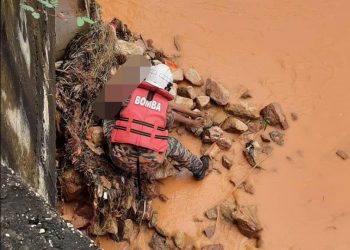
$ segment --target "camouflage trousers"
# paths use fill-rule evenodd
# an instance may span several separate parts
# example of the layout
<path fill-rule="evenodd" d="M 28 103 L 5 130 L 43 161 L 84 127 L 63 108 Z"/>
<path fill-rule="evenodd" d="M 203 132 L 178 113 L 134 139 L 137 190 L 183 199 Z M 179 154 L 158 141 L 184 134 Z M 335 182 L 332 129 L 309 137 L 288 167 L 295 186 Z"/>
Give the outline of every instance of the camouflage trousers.
<path fill-rule="evenodd" d="M 124 144 L 112 143 L 110 142 L 111 132 L 114 126 L 114 121 L 104 121 L 103 127 L 105 136 L 107 138 L 109 149 L 109 155 L 114 165 L 129 173 L 136 174 L 137 172 L 137 162 L 139 162 L 141 174 L 152 174 L 163 165 L 165 160 L 168 160 L 177 164 L 175 165 L 182 168 L 186 168 L 192 172 L 194 172 L 202 168 L 202 163 L 200 158 L 187 149 L 176 139 L 172 137 L 168 137 L 168 146 L 166 152 L 161 153 L 153 151 L 153 150 L 135 146 L 130 144 Z"/>

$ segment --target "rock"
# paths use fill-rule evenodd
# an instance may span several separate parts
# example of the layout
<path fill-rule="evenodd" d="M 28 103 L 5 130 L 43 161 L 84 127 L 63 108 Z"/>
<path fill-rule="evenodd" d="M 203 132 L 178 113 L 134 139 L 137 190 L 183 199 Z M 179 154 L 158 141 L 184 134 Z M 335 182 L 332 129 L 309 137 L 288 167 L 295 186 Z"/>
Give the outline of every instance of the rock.
<path fill-rule="evenodd" d="M 174 98 L 175 99 L 177 95 L 178 85 L 175 83 L 173 83 L 172 87 L 169 92 Z"/>
<path fill-rule="evenodd" d="M 210 156 L 209 157 L 210 159 L 214 159 L 218 154 L 220 151 L 220 149 L 216 143 L 213 143 L 208 149 L 205 153 L 204 155 Z"/>
<path fill-rule="evenodd" d="M 187 127 L 193 134 L 197 136 L 201 136 L 201 135 L 205 128 L 210 128 L 213 124 L 211 118 L 209 116 L 205 116 L 204 119 L 204 126 L 199 128 L 189 127 Z M 192 110 L 195 112 L 200 112 L 200 110 L 196 109 Z M 195 118 L 198 119 L 202 119 L 200 118 Z"/>
<path fill-rule="evenodd" d="M 258 164 L 259 164 L 260 158 L 261 148 L 258 142 L 252 140 L 247 143 L 243 152 L 249 164 L 253 167 L 257 166 L 255 165 Z"/>
<path fill-rule="evenodd" d="M 216 229 L 215 225 L 210 226 L 206 227 L 203 231 L 205 235 L 207 238 L 211 238 L 215 233 L 215 229 Z"/>
<path fill-rule="evenodd" d="M 272 141 L 268 138 L 269 137 L 264 134 L 261 134 L 260 136 L 262 141 L 268 143 Z"/>
<path fill-rule="evenodd" d="M 199 108 L 201 110 L 207 108 L 209 106 L 210 102 L 210 97 L 208 96 L 198 96 L 197 98 L 196 96 L 196 100 L 197 108 Z"/>
<path fill-rule="evenodd" d="M 264 129 L 263 122 L 263 121 L 259 119 L 257 120 L 252 120 L 248 121 L 247 126 L 248 126 L 248 130 L 253 133 L 259 132 L 260 130 Z"/>
<path fill-rule="evenodd" d="M 203 155 L 206 153 L 211 146 L 211 144 L 202 144 L 201 148 L 200 149 L 200 154 Z"/>
<path fill-rule="evenodd" d="M 269 133 L 271 140 L 277 144 L 282 146 L 284 143 L 284 135 L 281 131 L 275 130 L 276 131 L 272 131 Z"/>
<path fill-rule="evenodd" d="M 250 183 L 246 181 L 245 180 L 242 184 L 243 188 L 246 193 L 253 194 L 255 193 L 255 189 L 253 185 Z"/>
<path fill-rule="evenodd" d="M 286 129 L 289 127 L 286 117 L 279 103 L 272 103 L 268 105 L 261 110 L 260 113 L 264 119 L 268 121 L 269 125 L 274 126 L 278 126 L 285 130 Z"/>
<path fill-rule="evenodd" d="M 169 250 L 170 248 L 169 243 L 168 245 L 167 241 L 165 237 L 163 237 L 157 233 L 154 233 L 149 244 L 150 248 L 154 250 Z"/>
<path fill-rule="evenodd" d="M 223 131 L 220 127 L 216 126 L 214 126 L 207 129 L 206 128 L 202 134 L 202 141 L 205 143 L 211 143 L 215 142 L 223 135 Z"/>
<path fill-rule="evenodd" d="M 233 218 L 232 215 L 234 212 L 236 207 L 236 203 L 234 199 L 233 198 L 229 198 L 220 204 L 220 214 L 227 220 L 231 222 L 233 222 Z"/>
<path fill-rule="evenodd" d="M 225 106 L 225 111 L 228 113 L 238 117 L 249 119 L 258 119 L 260 118 L 259 111 L 256 107 L 252 105 L 245 101 L 241 101 L 238 103 L 231 103 Z"/>
<path fill-rule="evenodd" d="M 225 137 L 220 137 L 216 142 L 216 143 L 219 147 L 220 149 L 225 150 L 229 150 L 232 146 L 232 140 L 229 139 Z"/>
<path fill-rule="evenodd" d="M 252 95 L 251 95 L 249 90 L 246 90 L 240 97 L 241 99 L 245 99 L 252 98 Z"/>
<path fill-rule="evenodd" d="M 184 75 L 186 79 L 194 85 L 196 86 L 200 86 L 204 83 L 201 77 L 197 71 L 193 68 L 189 68 L 189 70 L 188 68 Z"/>
<path fill-rule="evenodd" d="M 169 199 L 166 195 L 162 194 L 161 193 L 158 197 L 160 201 L 161 201 L 166 203 Z"/>
<path fill-rule="evenodd" d="M 176 246 L 180 249 L 184 249 L 185 247 L 185 236 L 184 232 L 180 231 L 178 231 L 174 236 L 174 242 Z"/>
<path fill-rule="evenodd" d="M 213 207 L 215 208 L 212 208 L 206 211 L 205 213 L 206 217 L 210 220 L 216 220 L 218 215 L 217 207 Z"/>
<path fill-rule="evenodd" d="M 203 222 L 204 220 L 202 218 L 195 216 L 194 215 L 193 221 L 196 222 Z"/>
<path fill-rule="evenodd" d="M 228 132 L 238 133 L 242 133 L 248 130 L 248 126 L 240 120 L 234 117 L 228 117 L 224 122 L 221 127 L 224 130 Z"/>
<path fill-rule="evenodd" d="M 229 101 L 230 95 L 228 90 L 221 84 L 217 82 L 210 79 L 207 79 L 206 84 L 206 95 L 208 95 L 216 104 L 221 105 L 226 105 Z"/>
<path fill-rule="evenodd" d="M 163 164 L 159 167 L 154 175 L 154 178 L 157 180 L 164 179 L 170 176 L 174 176 L 176 174 L 176 170 L 175 169 L 172 165 L 168 160 L 165 160 Z"/>
<path fill-rule="evenodd" d="M 228 156 L 224 155 L 222 157 L 222 164 L 226 169 L 230 169 L 232 167 L 233 163 L 232 161 Z"/>
<path fill-rule="evenodd" d="M 184 73 L 182 69 L 181 68 L 177 68 L 176 70 L 172 72 L 173 76 L 173 81 L 176 82 L 183 81 L 184 79 Z"/>
<path fill-rule="evenodd" d="M 84 184 L 83 180 L 79 174 L 79 173 L 72 169 L 69 169 L 64 172 L 60 178 L 60 182 L 61 188 L 65 201 L 72 201 L 78 198 L 83 191 L 84 189 Z"/>
<path fill-rule="evenodd" d="M 337 150 L 336 153 L 340 158 L 344 160 L 348 159 L 349 156 L 348 155 L 345 151 L 341 150 Z"/>
<path fill-rule="evenodd" d="M 227 119 L 228 115 L 221 109 L 216 112 L 215 113 L 212 118 L 213 124 L 214 125 L 220 125 Z"/>
<path fill-rule="evenodd" d="M 224 250 L 224 248 L 222 244 L 210 244 L 212 245 L 207 245 L 201 248 L 201 250 Z"/>
<path fill-rule="evenodd" d="M 264 145 L 262 149 L 262 153 L 266 153 L 264 154 L 269 155 L 272 153 L 273 149 L 272 147 L 268 145 Z"/>
<path fill-rule="evenodd" d="M 191 110 L 194 106 L 194 103 L 192 99 L 184 97 L 178 95 L 175 99 L 175 103 L 184 107 Z"/>
<path fill-rule="evenodd" d="M 121 54 L 126 55 L 143 55 L 145 51 L 143 47 L 135 43 L 129 42 L 119 39 L 118 39 L 116 43 L 116 46 Z"/>
<path fill-rule="evenodd" d="M 249 205 L 251 206 L 238 206 L 232 214 L 232 217 L 238 228 L 241 233 L 245 236 L 249 238 L 258 238 L 259 234 L 262 229 L 257 217 L 257 211 L 256 206 Z"/>
<path fill-rule="evenodd" d="M 155 65 L 153 66 L 158 65 L 163 63 L 159 60 L 156 59 L 151 61 L 152 65 Z"/>
<path fill-rule="evenodd" d="M 191 86 L 183 86 L 178 88 L 177 94 L 183 97 L 189 98 L 191 99 L 195 99 L 197 95 L 196 94 L 194 88 Z"/>
<path fill-rule="evenodd" d="M 293 121 L 297 121 L 298 120 L 298 116 L 297 113 L 292 112 L 291 114 L 291 118 Z"/>

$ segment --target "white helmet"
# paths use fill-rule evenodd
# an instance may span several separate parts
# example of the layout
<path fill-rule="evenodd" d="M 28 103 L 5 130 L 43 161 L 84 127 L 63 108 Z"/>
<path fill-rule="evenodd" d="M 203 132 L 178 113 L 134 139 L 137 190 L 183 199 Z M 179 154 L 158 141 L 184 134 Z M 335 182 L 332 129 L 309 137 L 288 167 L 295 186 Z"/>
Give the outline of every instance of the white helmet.
<path fill-rule="evenodd" d="M 150 69 L 149 73 L 145 79 L 145 81 L 161 89 L 165 89 L 168 85 L 169 83 L 172 84 L 173 82 L 173 77 L 172 73 L 170 69 L 167 65 L 163 64 L 157 64 L 159 65 L 151 66 Z"/>

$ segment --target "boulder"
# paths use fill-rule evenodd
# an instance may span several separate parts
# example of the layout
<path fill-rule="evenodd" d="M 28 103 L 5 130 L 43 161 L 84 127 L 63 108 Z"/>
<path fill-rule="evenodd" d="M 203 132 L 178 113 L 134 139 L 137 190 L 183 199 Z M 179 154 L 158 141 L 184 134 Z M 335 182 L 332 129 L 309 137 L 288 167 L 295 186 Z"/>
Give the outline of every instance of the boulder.
<path fill-rule="evenodd" d="M 205 213 L 206 217 L 210 220 L 216 220 L 218 215 L 217 207 L 213 207 L 215 208 L 212 208 L 206 211 Z"/>
<path fill-rule="evenodd" d="M 175 99 L 177 95 L 178 85 L 175 83 L 173 83 L 172 87 L 169 92 L 174 98 Z"/>
<path fill-rule="evenodd" d="M 337 150 L 336 153 L 340 158 L 344 160 L 348 159 L 349 156 L 348 155 L 345 151 L 341 150 Z"/>
<path fill-rule="evenodd" d="M 258 222 L 257 214 L 257 210 L 256 206 L 251 205 L 247 206 L 237 206 L 232 214 L 232 217 L 240 232 L 245 236 L 249 238 L 258 238 L 262 228 L 259 221 Z"/>
<path fill-rule="evenodd" d="M 205 143 L 211 143 L 216 142 L 223 134 L 223 130 L 219 127 L 217 126 L 213 126 L 209 128 L 204 130 L 204 132 L 202 134 L 202 141 Z"/>
<path fill-rule="evenodd" d="M 220 125 L 226 120 L 228 116 L 227 113 L 220 109 L 221 110 L 216 111 L 212 118 L 213 124 L 214 125 Z"/>
<path fill-rule="evenodd" d="M 288 128 L 289 126 L 285 115 L 280 104 L 276 103 L 272 103 L 268 105 L 261 110 L 260 113 L 264 119 L 265 120 L 272 126 L 278 126 L 284 130 Z"/>
<path fill-rule="evenodd" d="M 227 220 L 231 222 L 234 222 L 232 214 L 235 212 L 236 204 L 235 200 L 233 198 L 229 198 L 227 199 L 219 205 L 220 210 L 220 214 Z"/>
<path fill-rule="evenodd" d="M 225 150 L 229 150 L 232 146 L 232 140 L 228 138 L 224 137 L 220 137 L 216 142 L 216 143 L 219 147 L 220 149 Z"/>
<path fill-rule="evenodd" d="M 191 86 L 183 86 L 178 88 L 177 94 L 183 97 L 189 98 L 191 99 L 195 99 L 197 95 L 196 94 L 194 88 Z"/>
<path fill-rule="evenodd" d="M 184 73 L 182 69 L 181 68 L 177 68 L 176 70 L 172 72 L 173 76 L 173 81 L 175 82 L 179 82 L 184 80 Z"/>
<path fill-rule="evenodd" d="M 222 164 L 226 169 L 230 169 L 232 167 L 233 163 L 231 159 L 226 155 L 223 155 L 222 158 Z"/>
<path fill-rule="evenodd" d="M 191 83 L 196 86 L 200 86 L 204 83 L 201 77 L 197 71 L 193 68 L 188 68 L 190 69 L 187 69 L 184 75 L 187 80 Z"/>
<path fill-rule="evenodd" d="M 224 248 L 222 244 L 209 244 L 211 245 L 207 245 L 201 248 L 201 250 L 224 250 Z"/>
<path fill-rule="evenodd" d="M 180 249 L 184 249 L 185 247 L 185 236 L 184 232 L 180 231 L 178 231 L 174 236 L 174 242 L 176 246 Z"/>
<path fill-rule="evenodd" d="M 168 243 L 166 238 L 162 236 L 157 233 L 154 233 L 152 237 L 150 242 L 149 243 L 149 247 L 154 250 L 168 250 L 170 249 L 170 245 Z"/>
<path fill-rule="evenodd" d="M 246 144 L 245 148 L 243 151 L 244 155 L 251 166 L 254 167 L 259 163 L 261 156 L 261 147 L 257 141 L 254 141 L 252 140 L 247 143 Z"/>
<path fill-rule="evenodd" d="M 229 104 L 225 106 L 225 111 L 228 113 L 238 117 L 249 119 L 259 119 L 260 115 L 259 116 L 259 111 L 256 107 L 245 101 L 241 101 L 237 103 L 229 103 Z"/>
<path fill-rule="evenodd" d="M 281 146 L 284 145 L 284 135 L 281 131 L 275 130 L 276 131 L 271 131 L 269 134 L 272 141 L 276 143 L 276 144 Z"/>
<path fill-rule="evenodd" d="M 212 225 L 207 227 L 203 230 L 203 232 L 207 238 L 212 238 L 214 236 L 216 227 L 214 226 L 216 225 Z"/>
<path fill-rule="evenodd" d="M 184 107 L 188 109 L 192 109 L 194 107 L 194 103 L 192 99 L 184 97 L 178 95 L 175 99 L 175 103 Z"/>
<path fill-rule="evenodd" d="M 228 117 L 224 122 L 221 127 L 224 130 L 228 132 L 238 133 L 242 133 L 248 130 L 248 126 L 240 120 L 234 117 Z"/>
<path fill-rule="evenodd" d="M 230 96 L 229 91 L 221 84 L 217 82 L 210 79 L 207 79 L 206 84 L 206 95 L 207 95 L 217 104 L 222 106 L 228 104 Z"/>
<path fill-rule="evenodd" d="M 201 110 L 207 108 L 209 106 L 210 102 L 210 97 L 208 96 L 200 96 L 196 97 L 196 100 L 197 108 Z"/>

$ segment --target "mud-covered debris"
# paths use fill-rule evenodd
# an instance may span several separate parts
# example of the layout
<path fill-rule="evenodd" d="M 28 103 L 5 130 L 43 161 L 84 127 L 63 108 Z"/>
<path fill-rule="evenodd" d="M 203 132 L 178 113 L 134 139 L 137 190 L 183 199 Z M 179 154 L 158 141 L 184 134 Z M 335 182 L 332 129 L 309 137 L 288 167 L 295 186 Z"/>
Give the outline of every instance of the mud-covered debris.
<path fill-rule="evenodd" d="M 175 83 L 174 82 L 169 92 L 174 98 L 175 99 L 177 95 L 178 85 Z"/>
<path fill-rule="evenodd" d="M 89 128 L 86 134 L 86 139 L 90 141 L 96 146 L 101 146 L 103 144 L 104 140 L 104 136 L 102 127 L 98 126 L 94 126 Z"/>
<path fill-rule="evenodd" d="M 128 219 L 124 221 L 123 235 L 123 239 L 128 241 L 131 242 L 134 236 L 135 231 L 134 233 L 135 227 L 133 221 L 130 219 Z"/>
<path fill-rule="evenodd" d="M 175 82 L 179 82 L 184 80 L 184 74 L 183 69 L 179 68 L 178 68 L 172 72 L 173 76 L 173 81 Z"/>
<path fill-rule="evenodd" d="M 193 109 L 194 107 L 194 101 L 192 99 L 184 97 L 178 95 L 175 99 L 175 103 L 184 107 L 188 109 Z"/>
<path fill-rule="evenodd" d="M 207 150 L 204 154 L 205 155 L 209 156 L 210 159 L 214 159 L 219 153 L 221 151 L 219 147 L 216 143 L 213 143 Z"/>
<path fill-rule="evenodd" d="M 70 170 L 65 171 L 59 179 L 60 180 L 60 184 L 63 194 L 64 199 L 67 201 L 72 201 L 78 198 L 83 191 L 85 187 L 84 182 L 80 174 L 76 171 L 72 169 L 68 169 Z"/>
<path fill-rule="evenodd" d="M 257 214 L 257 210 L 256 206 L 252 205 L 247 205 L 249 206 L 237 206 L 232 214 L 232 217 L 240 232 L 245 236 L 249 238 L 258 238 L 262 228 L 258 219 Z"/>
<path fill-rule="evenodd" d="M 252 96 L 249 90 L 246 90 L 240 97 L 241 99 L 245 99 L 252 98 Z"/>
<path fill-rule="evenodd" d="M 284 130 L 288 128 L 289 126 L 285 115 L 280 104 L 276 103 L 272 103 L 268 105 L 261 110 L 260 113 L 264 119 L 268 121 L 270 126 L 278 126 Z"/>
<path fill-rule="evenodd" d="M 195 99 L 197 95 L 196 94 L 195 90 L 194 90 L 193 86 L 181 86 L 183 87 L 179 87 L 177 92 L 180 96 L 192 99 Z"/>
<path fill-rule="evenodd" d="M 261 147 L 257 141 L 250 140 L 252 141 L 247 142 L 243 151 L 244 155 L 246 158 L 248 162 L 252 167 L 256 166 L 256 164 L 259 164 L 261 152 Z"/>
<path fill-rule="evenodd" d="M 111 189 L 112 185 L 112 183 L 104 176 L 100 176 L 100 179 L 101 183 L 105 188 L 110 189 Z"/>
<path fill-rule="evenodd" d="M 235 116 L 247 119 L 259 119 L 260 117 L 259 111 L 255 106 L 250 103 L 246 101 L 241 101 L 237 103 L 229 103 L 229 104 L 225 106 L 225 111 L 230 114 Z"/>
<path fill-rule="evenodd" d="M 211 97 L 203 95 L 205 96 L 197 96 L 195 101 L 196 101 L 197 108 L 201 110 L 209 107 L 210 103 L 210 98 Z"/>
<path fill-rule="evenodd" d="M 167 241 L 167 238 L 162 236 L 157 233 L 154 233 L 152 237 L 150 242 L 149 243 L 149 247 L 154 250 L 169 250 L 170 248 L 170 246 Z"/>
<path fill-rule="evenodd" d="M 201 250 L 224 250 L 224 248 L 222 244 L 209 244 L 211 245 L 207 245 L 201 248 Z"/>
<path fill-rule="evenodd" d="M 235 211 L 236 206 L 236 202 L 234 198 L 228 198 L 219 205 L 220 213 L 223 217 L 225 219 L 231 222 L 234 222 L 233 219 L 232 215 Z"/>
<path fill-rule="evenodd" d="M 220 127 L 216 126 L 213 126 L 209 128 L 204 130 L 204 132 L 202 134 L 202 141 L 205 143 L 212 143 L 217 141 L 223 135 L 223 131 Z"/>
<path fill-rule="evenodd" d="M 196 86 L 200 86 L 204 83 L 201 77 L 197 71 L 193 68 L 190 68 L 186 70 L 184 75 L 187 80 L 191 83 Z"/>
<path fill-rule="evenodd" d="M 281 146 L 284 145 L 284 135 L 281 131 L 277 130 L 273 131 L 272 130 L 269 134 L 272 141 Z"/>
<path fill-rule="evenodd" d="M 213 225 L 206 227 L 203 231 L 203 232 L 207 238 L 212 238 L 214 236 L 216 227 L 215 225 Z"/>
<path fill-rule="evenodd" d="M 266 143 L 272 142 L 271 141 L 267 135 L 263 134 L 260 135 L 262 141 Z"/>
<path fill-rule="evenodd" d="M 166 195 L 162 194 L 161 193 L 158 197 L 160 201 L 161 201 L 166 203 L 169 199 Z"/>
<path fill-rule="evenodd" d="M 205 213 L 206 217 L 210 220 L 216 220 L 218 215 L 218 211 L 217 207 L 213 207 L 215 208 L 212 208 L 206 211 Z"/>
<path fill-rule="evenodd" d="M 212 118 L 213 124 L 214 125 L 221 125 L 227 118 L 228 117 L 227 113 L 220 109 L 221 110 L 215 111 L 215 112 Z"/>
<path fill-rule="evenodd" d="M 298 119 L 298 114 L 294 112 L 293 112 L 289 115 L 291 115 L 291 119 L 294 121 L 297 121 Z"/>
<path fill-rule="evenodd" d="M 221 127 L 224 131 L 235 133 L 242 133 L 248 130 L 248 126 L 240 120 L 234 117 L 228 117 L 224 122 Z"/>
<path fill-rule="evenodd" d="M 233 164 L 232 160 L 226 155 L 223 155 L 222 158 L 222 164 L 225 168 L 229 170 L 229 168 L 230 170 Z"/>
<path fill-rule="evenodd" d="M 344 151 L 342 150 L 337 150 L 336 153 L 341 159 L 345 160 L 349 158 L 348 154 Z"/>
<path fill-rule="evenodd" d="M 124 41 L 125 40 L 117 40 L 116 42 L 116 46 L 119 51 L 123 54 L 127 56 L 130 55 L 142 55 L 145 53 L 145 49 L 141 46 L 136 43 Z"/>
<path fill-rule="evenodd" d="M 86 140 L 84 141 L 86 145 L 87 145 L 89 149 L 97 155 L 100 156 L 104 154 L 104 149 L 103 151 L 102 147 L 96 146 L 93 142 Z"/>
<path fill-rule="evenodd" d="M 176 232 L 173 238 L 174 240 L 175 245 L 180 249 L 184 249 L 185 247 L 185 233 L 181 231 L 177 231 L 179 232 Z"/>
<path fill-rule="evenodd" d="M 157 180 L 164 179 L 168 177 L 172 176 L 176 174 L 176 171 L 172 164 L 169 161 L 165 160 L 163 164 L 159 167 L 154 175 L 154 178 Z"/>
<path fill-rule="evenodd" d="M 106 220 L 105 225 L 105 231 L 109 233 L 114 235 L 118 235 L 118 226 L 116 218 L 110 217 Z"/>
<path fill-rule="evenodd" d="M 220 137 L 216 142 L 220 149 L 228 151 L 226 150 L 229 150 L 232 146 L 232 140 L 228 138 L 224 137 Z"/>
<path fill-rule="evenodd" d="M 209 77 L 206 82 L 206 95 L 208 95 L 216 104 L 224 106 L 224 105 L 228 104 L 230 96 L 230 94 L 228 90 L 221 84 L 217 82 L 212 80 Z"/>

